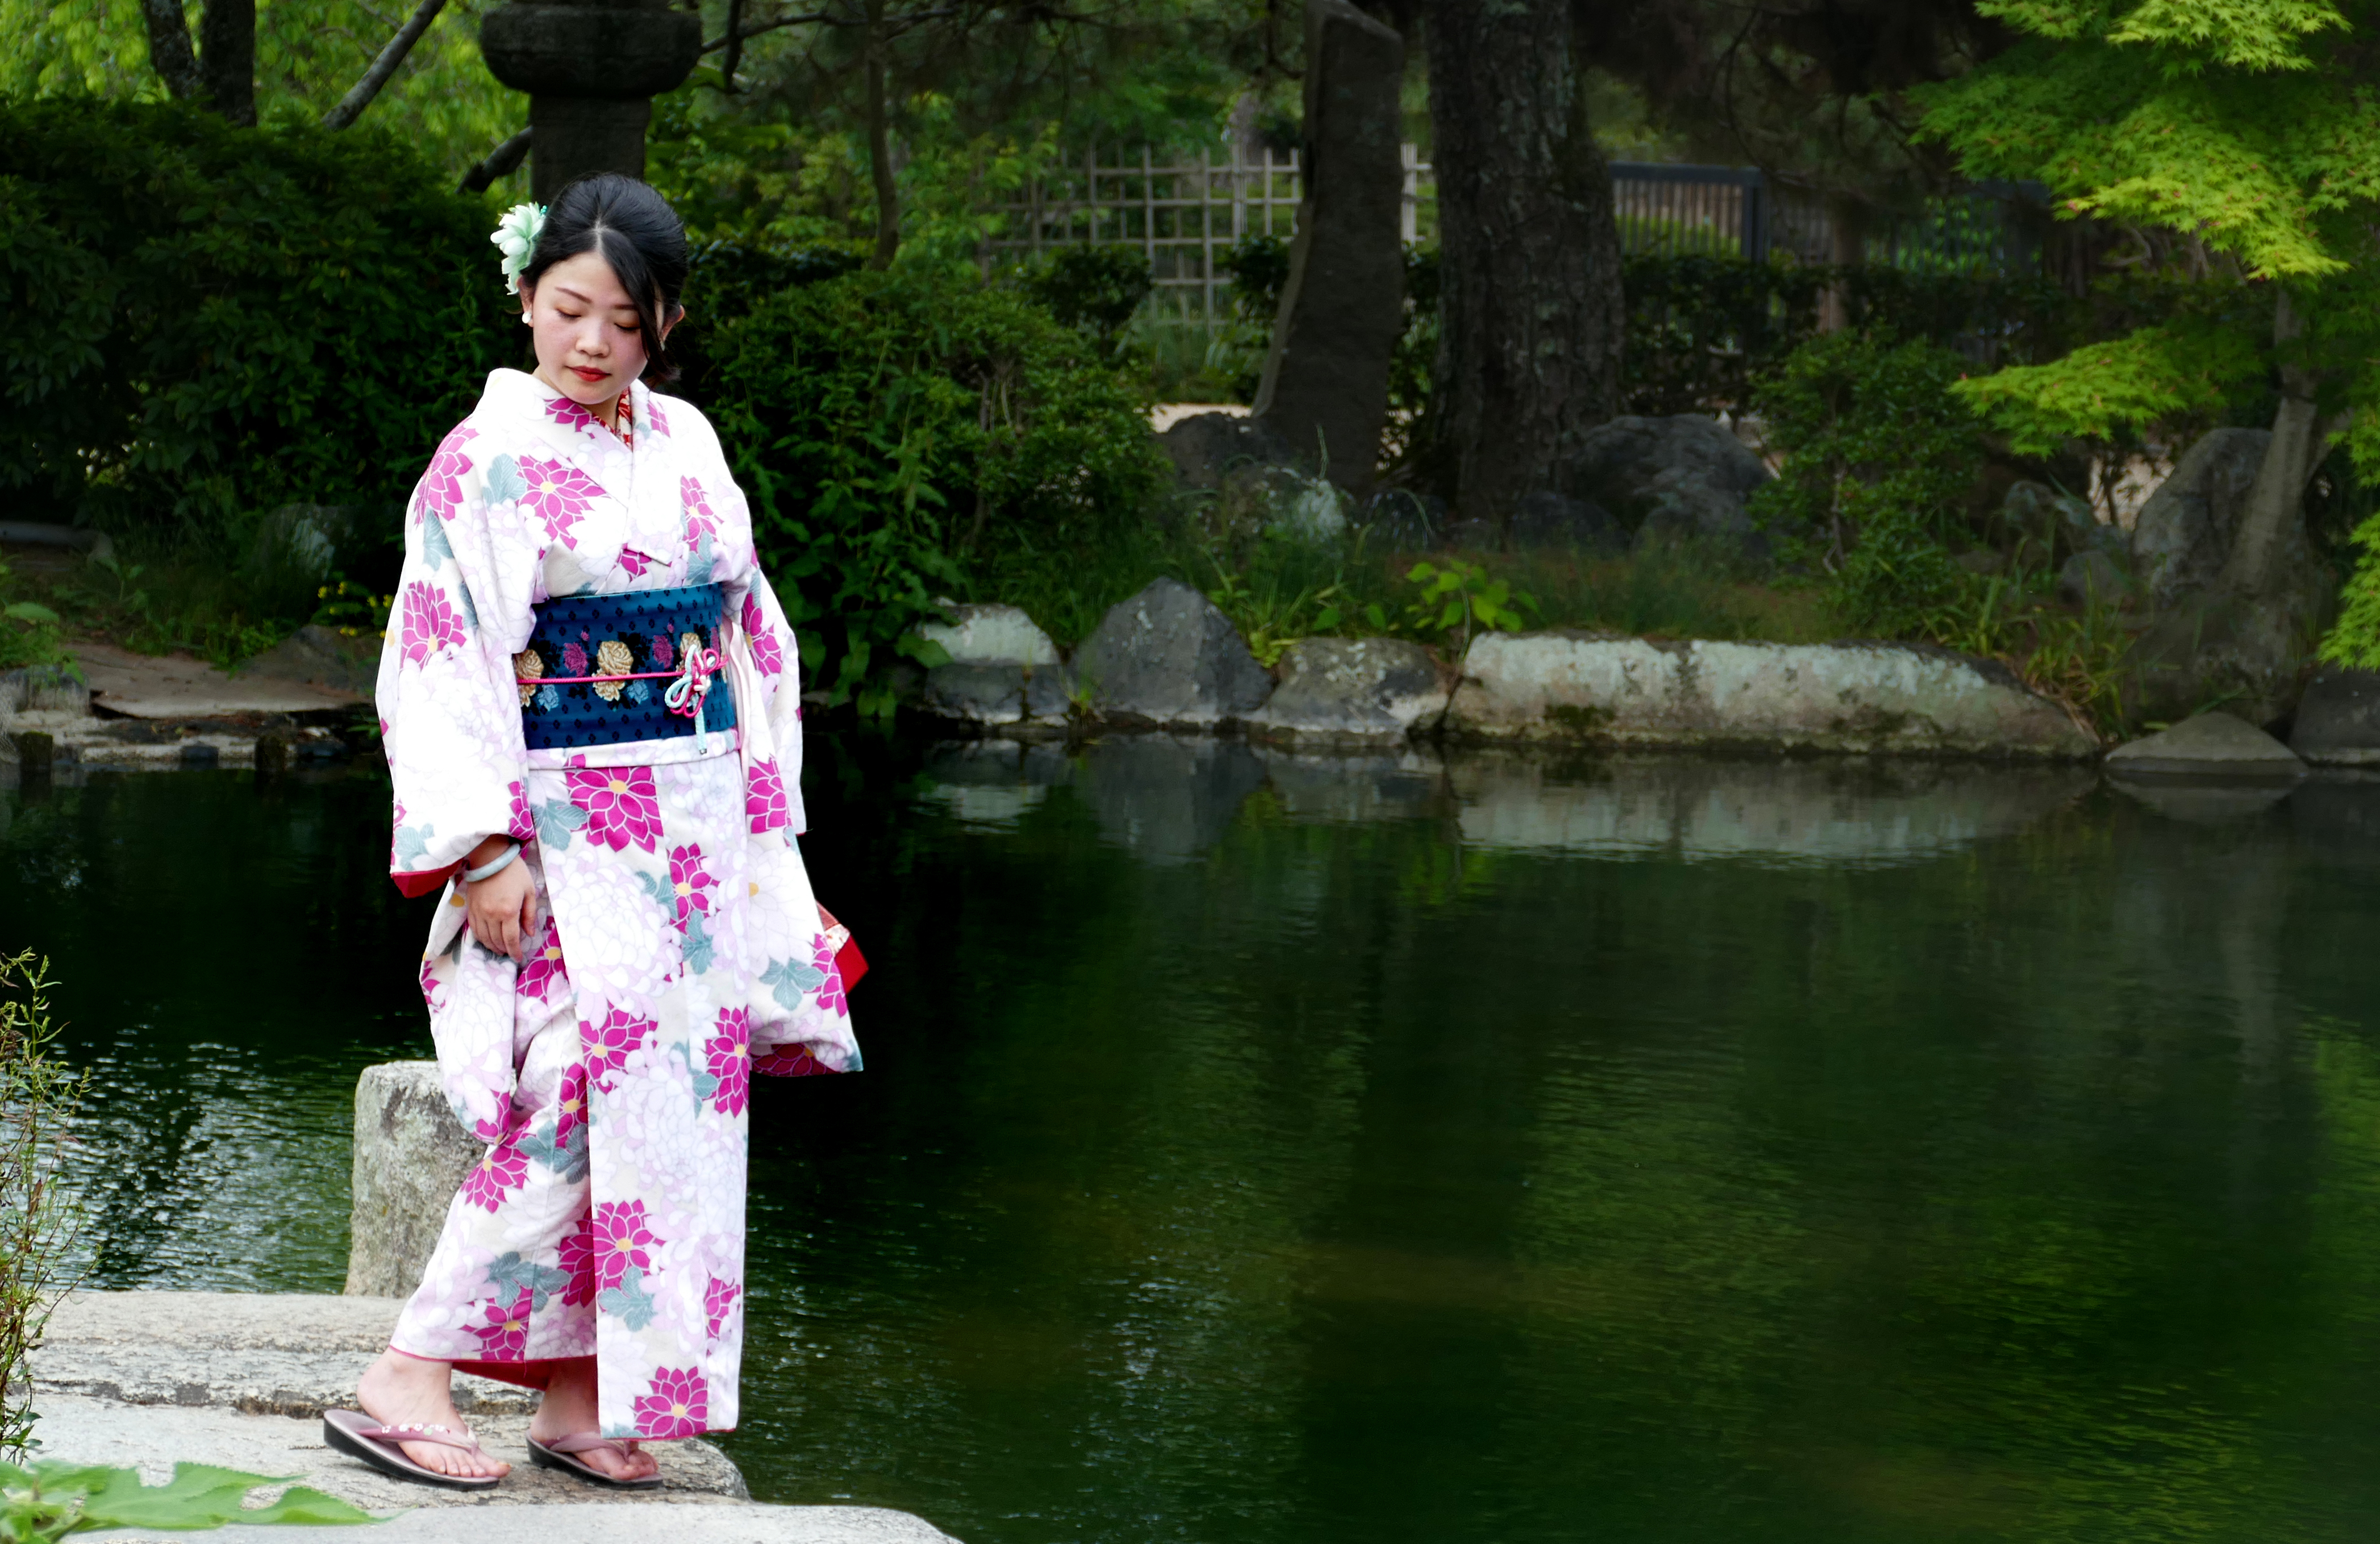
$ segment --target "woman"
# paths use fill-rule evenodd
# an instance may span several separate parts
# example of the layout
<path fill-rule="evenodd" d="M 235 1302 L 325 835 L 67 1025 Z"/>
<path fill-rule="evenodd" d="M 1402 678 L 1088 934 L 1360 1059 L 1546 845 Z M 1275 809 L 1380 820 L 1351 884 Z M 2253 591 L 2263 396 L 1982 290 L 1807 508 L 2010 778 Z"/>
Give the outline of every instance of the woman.
<path fill-rule="evenodd" d="M 534 339 L 537 371 L 493 371 L 478 407 L 440 445 L 407 510 L 406 564 L 376 688 L 396 800 L 392 873 L 408 895 L 444 890 L 420 968 L 443 1081 L 457 1114 L 490 1148 L 455 1198 L 422 1283 L 358 1392 L 363 1411 L 325 1416 L 329 1445 L 403 1477 L 468 1489 L 493 1486 L 509 1469 L 477 1447 L 449 1399 L 452 1368 L 545 1391 L 529 1435 L 532 1459 L 607 1485 L 659 1485 L 647 1441 L 732 1429 L 737 1421 L 748 1076 L 857 1069 L 844 1003 L 845 932 L 815 906 L 798 851 L 799 698 L 790 628 L 757 563 L 747 505 L 701 414 L 641 383 L 671 375 L 665 351 L 689 262 L 681 223 L 650 187 L 610 174 L 572 183 L 547 212 L 518 205 L 493 237 Z"/>

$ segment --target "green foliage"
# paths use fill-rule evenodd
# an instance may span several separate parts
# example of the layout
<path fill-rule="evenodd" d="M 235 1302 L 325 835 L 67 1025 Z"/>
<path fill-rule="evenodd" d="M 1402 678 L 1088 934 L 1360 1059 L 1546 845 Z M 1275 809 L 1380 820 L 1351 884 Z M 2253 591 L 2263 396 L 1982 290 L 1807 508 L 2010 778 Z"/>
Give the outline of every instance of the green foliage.
<path fill-rule="evenodd" d="M 0 562 L 0 670 L 65 663 L 68 660 L 57 614 L 45 604 L 30 600 L 4 600 L 11 589 L 11 571 L 6 562 Z"/>
<path fill-rule="evenodd" d="M 87 1075 L 72 1071 L 52 1053 L 59 1028 L 51 1019 L 49 963 L 27 950 L 0 959 L 0 1454 L 19 1458 L 30 1444 L 33 1421 L 27 1356 L 39 1344 L 51 1310 L 73 1283 L 68 1261 L 82 1213 L 62 1179 L 71 1125 L 87 1084 Z"/>
<path fill-rule="evenodd" d="M 1426 637 L 1457 636 L 1451 645 L 1455 658 L 1462 658 L 1475 629 L 1519 632 L 1528 625 L 1526 618 L 1542 614 L 1535 596 L 1514 590 L 1507 579 L 1491 577 L 1480 564 L 1449 558 L 1439 563 L 1423 562 L 1415 565 L 1404 577 L 1419 590 L 1405 611 L 1409 627 Z"/>
<path fill-rule="evenodd" d="M 423 450 L 463 413 L 505 343 L 482 202 L 443 193 L 414 152 L 373 131 L 236 130 L 207 113 L 166 104 L 62 100 L 0 103 L 0 280 L 7 284 L 15 322 L 0 349 L 0 390 L 15 431 L 0 452 L 0 483 L 18 507 L 118 529 L 147 522 L 220 541 L 260 512 L 286 502 L 394 504 L 419 473 Z"/>
<path fill-rule="evenodd" d="M 0 1544 L 48 1544 L 76 1533 L 114 1528 L 145 1528 L 175 1531 L 208 1529 L 232 1524 L 318 1526 L 368 1524 L 382 1521 L 352 1504 L 309 1487 L 293 1484 L 268 1506 L 251 1509 L 242 1505 L 249 1490 L 287 1482 L 291 1477 L 266 1477 L 204 1465 L 179 1463 L 167 1485 L 145 1486 L 136 1470 L 42 1462 L 28 1469 L 0 1463 Z"/>
<path fill-rule="evenodd" d="M 1780 475 L 1751 496 L 1754 517 L 1784 538 L 1789 557 L 1817 565 L 1828 575 L 1833 602 L 1850 626 L 1887 636 L 1921 632 L 1961 597 L 1962 574 L 1949 562 L 1949 540 L 1979 465 L 1981 451 L 1973 417 L 1949 389 L 1965 369 L 1959 356 L 1925 342 L 1866 333 L 1844 332 L 1818 336 L 1796 350 L 1755 395 L 1772 445 L 1787 456 Z"/>
<path fill-rule="evenodd" d="M 961 585 L 960 557 L 1023 542 L 1054 554 L 1099 540 L 1118 517 L 1136 511 L 1159 480 L 1141 402 L 1090 356 L 1085 341 L 1021 295 L 922 265 L 850 274 L 773 295 L 716 329 L 712 410 L 755 507 L 756 537 L 803 638 L 806 668 L 839 701 L 856 696 L 867 711 L 891 711 L 881 670 L 895 655 L 934 663 L 914 628 L 934 613 L 934 598 Z"/>
<path fill-rule="evenodd" d="M 1260 538 L 1244 562 L 1234 564 L 1225 551 L 1210 550 L 1204 556 L 1212 573 L 1205 592 L 1245 638 L 1258 663 L 1271 669 L 1290 645 L 1308 637 L 1351 630 L 1363 611 L 1351 589 L 1347 569 L 1361 566 L 1360 542 L 1349 550 L 1320 546 L 1268 531 Z M 1368 607 L 1371 632 L 1388 631 L 1388 621 L 1379 604 Z"/>
<path fill-rule="evenodd" d="M 1063 325 L 1076 329 L 1094 344 L 1101 358 L 1113 360 L 1118 355 L 1120 335 L 1155 286 L 1146 255 L 1129 247 L 1080 244 L 1051 252 L 1024 275 L 1023 287 Z"/>

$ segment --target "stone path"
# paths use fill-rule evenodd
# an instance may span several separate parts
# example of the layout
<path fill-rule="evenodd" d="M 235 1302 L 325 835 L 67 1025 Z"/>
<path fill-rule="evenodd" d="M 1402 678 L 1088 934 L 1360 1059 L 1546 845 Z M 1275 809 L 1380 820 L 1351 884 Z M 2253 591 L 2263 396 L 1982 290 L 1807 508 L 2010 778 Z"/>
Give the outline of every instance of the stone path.
<path fill-rule="evenodd" d="M 699 1441 L 653 1444 L 665 1483 L 660 1491 L 610 1492 L 529 1465 L 524 1442 L 535 1395 L 505 1385 L 458 1376 L 457 1399 L 487 1449 L 515 1465 L 505 1483 L 490 1492 L 447 1491 L 400 1482 L 322 1445 L 321 1410 L 350 1404 L 356 1380 L 383 1346 L 401 1302 L 384 1297 L 176 1292 L 76 1293 L 58 1308 L 32 1368 L 42 1457 L 139 1468 L 151 1484 L 166 1481 L 176 1462 L 199 1462 L 297 1479 L 376 1513 L 413 1509 L 369 1538 L 392 1541 L 466 1538 L 476 1544 L 663 1538 L 683 1544 L 943 1544 L 948 1537 L 907 1514 L 863 1508 L 755 1505 L 735 1464 L 714 1445 Z M 209 1539 L 287 1544 L 317 1537 L 364 1538 L 349 1529 L 231 1528 L 205 1535 Z M 91 1538 L 148 1539 L 149 1530 L 117 1530 Z"/>
<path fill-rule="evenodd" d="M 347 708 L 365 699 L 350 692 L 246 672 L 234 675 L 188 655 L 144 656 L 111 645 L 78 644 L 71 649 L 91 689 L 94 708 L 139 719 L 209 719 L 248 714 L 295 714 Z"/>

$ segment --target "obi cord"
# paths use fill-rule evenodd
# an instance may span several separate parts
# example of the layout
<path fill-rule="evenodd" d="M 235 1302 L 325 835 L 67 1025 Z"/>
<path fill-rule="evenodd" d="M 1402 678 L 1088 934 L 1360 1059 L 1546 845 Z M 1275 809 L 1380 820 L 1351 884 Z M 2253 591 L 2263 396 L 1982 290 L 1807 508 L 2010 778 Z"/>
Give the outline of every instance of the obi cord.
<path fill-rule="evenodd" d="M 735 722 L 732 695 L 722 685 L 719 633 L 722 587 L 713 584 L 552 599 L 534 608 L 535 622 L 527 649 L 513 657 L 525 738 L 529 749 L 574 749 L 678 737 L 732 729 Z"/>

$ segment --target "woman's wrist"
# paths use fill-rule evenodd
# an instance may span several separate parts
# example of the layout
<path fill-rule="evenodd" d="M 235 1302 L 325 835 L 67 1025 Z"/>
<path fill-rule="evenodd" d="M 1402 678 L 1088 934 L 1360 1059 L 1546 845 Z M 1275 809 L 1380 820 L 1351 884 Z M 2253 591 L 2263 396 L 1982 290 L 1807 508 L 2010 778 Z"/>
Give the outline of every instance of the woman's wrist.
<path fill-rule="evenodd" d="M 484 839 L 468 852 L 464 860 L 466 869 L 478 869 L 493 860 L 516 845 L 510 836 L 503 834 L 494 834 Z"/>

